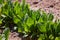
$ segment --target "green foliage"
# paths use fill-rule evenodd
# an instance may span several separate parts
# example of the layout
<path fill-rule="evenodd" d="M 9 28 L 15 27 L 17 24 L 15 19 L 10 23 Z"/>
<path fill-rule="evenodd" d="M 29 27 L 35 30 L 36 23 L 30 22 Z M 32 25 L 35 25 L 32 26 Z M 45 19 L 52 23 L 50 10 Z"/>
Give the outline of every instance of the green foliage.
<path fill-rule="evenodd" d="M 10 31 L 11 30 L 7 29 L 4 31 L 5 36 L 5 40 L 8 40 Z"/>
<path fill-rule="evenodd" d="M 53 20 L 54 16 L 50 13 L 51 14 L 47 14 L 43 11 L 39 11 L 41 10 L 34 11 L 29 9 L 29 5 L 25 3 L 25 0 L 22 1 L 22 3 L 17 2 L 19 1 L 13 2 L 10 1 L 10 0 L 6 0 L 8 1 L 2 2 L 2 6 L 3 5 L 0 9 L 0 14 L 1 12 L 0 17 L 0 25 L 1 27 L 6 26 L 3 28 L 7 29 L 5 28 L 9 28 L 4 32 L 6 40 L 8 40 L 8 38 L 10 30 L 9 27 L 10 29 L 11 25 L 13 30 L 15 26 L 17 27 L 16 31 L 17 29 L 17 32 L 22 33 L 25 35 L 27 34 L 29 36 L 33 38 L 31 39 L 38 38 L 38 40 L 59 40 L 60 34 L 59 35 L 60 31 L 60 21 L 53 22 Z M 0 38 L 1 40 L 1 36 Z M 41 14 L 41 12 L 42 12 L 42 13 Z M 3 15 L 3 16 L 2 17 L 2 15 Z M 39 36 L 38 37 L 38 35 L 39 35 Z"/>
<path fill-rule="evenodd" d="M 2 36 L 0 34 L 0 40 L 2 40 Z"/>

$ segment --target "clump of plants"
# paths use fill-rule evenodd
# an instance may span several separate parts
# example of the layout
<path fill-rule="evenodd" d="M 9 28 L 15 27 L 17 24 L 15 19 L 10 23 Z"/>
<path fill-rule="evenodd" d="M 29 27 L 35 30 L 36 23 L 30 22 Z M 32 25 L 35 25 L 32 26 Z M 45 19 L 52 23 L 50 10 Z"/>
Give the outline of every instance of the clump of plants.
<path fill-rule="evenodd" d="M 23 38 L 26 38 L 27 37 L 28 38 L 29 36 L 30 40 L 59 40 L 60 39 L 60 21 L 59 20 L 58 21 L 53 22 L 53 18 L 55 17 L 51 13 L 50 14 L 47 14 L 44 11 L 38 10 L 37 11 L 31 10 L 29 9 L 29 5 L 25 3 L 25 0 L 22 1 L 20 4 L 17 0 L 16 2 L 11 2 L 11 0 L 5 0 L 5 1 L 3 1 L 0 3 L 1 4 L 1 7 L 0 7 L 0 28 L 5 30 L 5 31 L 3 31 L 3 34 L 6 35 L 4 36 L 5 40 L 8 40 L 9 32 L 14 32 L 15 31 L 18 32 L 20 34 L 21 33 L 21 34 L 24 34 L 22 35 L 23 36 Z M 2 37 L 2 35 L 0 35 L 0 39 L 2 40 L 3 37 Z M 7 30 L 9 30 L 7 31 Z M 7 33 L 8 32 L 8 33 Z"/>

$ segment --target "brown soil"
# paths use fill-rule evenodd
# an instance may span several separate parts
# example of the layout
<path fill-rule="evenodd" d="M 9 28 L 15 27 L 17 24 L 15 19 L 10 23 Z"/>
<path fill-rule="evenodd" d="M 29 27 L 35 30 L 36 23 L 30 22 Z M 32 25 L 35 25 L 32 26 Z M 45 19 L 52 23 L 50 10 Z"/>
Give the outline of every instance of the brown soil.
<path fill-rule="evenodd" d="M 14 32 L 10 32 L 8 40 L 33 40 L 29 37 L 24 37 L 20 35 L 18 34 L 20 33 Z"/>
<path fill-rule="evenodd" d="M 9 39 L 7 40 L 22 40 L 22 38 L 18 37 L 19 34 L 15 32 L 12 33 L 12 31 L 9 36 Z"/>
<path fill-rule="evenodd" d="M 60 19 L 60 0 L 28 0 L 30 1 L 26 0 L 28 4 L 29 3 L 31 5 L 30 9 L 34 10 L 38 10 L 39 9 L 43 10 L 48 13 L 53 13 L 54 17 L 54 19 Z"/>

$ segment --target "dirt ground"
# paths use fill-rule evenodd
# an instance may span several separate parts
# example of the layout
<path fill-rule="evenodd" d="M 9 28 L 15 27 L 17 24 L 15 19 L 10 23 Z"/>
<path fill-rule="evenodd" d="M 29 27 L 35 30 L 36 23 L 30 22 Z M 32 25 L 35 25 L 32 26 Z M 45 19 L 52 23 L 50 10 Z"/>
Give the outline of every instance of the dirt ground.
<path fill-rule="evenodd" d="M 55 18 L 56 19 L 60 19 L 60 0 L 27 0 L 25 1 L 31 5 L 30 9 L 34 10 L 38 10 L 39 9 L 43 10 L 48 13 L 53 13 L 53 14 Z"/>
<path fill-rule="evenodd" d="M 18 38 L 18 33 L 14 32 L 12 33 L 10 33 L 9 38 L 8 40 L 22 40 L 19 36 Z"/>
<path fill-rule="evenodd" d="M 31 40 L 30 37 L 25 37 L 25 38 L 21 35 L 18 34 L 20 33 L 14 32 L 10 32 L 8 40 Z"/>
<path fill-rule="evenodd" d="M 39 9 L 44 11 L 48 13 L 53 13 L 53 14 L 55 18 L 56 19 L 60 19 L 60 0 L 26 0 L 26 3 L 30 4 L 30 9 L 34 10 L 38 10 Z M 23 0 L 18 0 L 21 1 Z M 12 0 L 14 1 L 16 0 Z"/>

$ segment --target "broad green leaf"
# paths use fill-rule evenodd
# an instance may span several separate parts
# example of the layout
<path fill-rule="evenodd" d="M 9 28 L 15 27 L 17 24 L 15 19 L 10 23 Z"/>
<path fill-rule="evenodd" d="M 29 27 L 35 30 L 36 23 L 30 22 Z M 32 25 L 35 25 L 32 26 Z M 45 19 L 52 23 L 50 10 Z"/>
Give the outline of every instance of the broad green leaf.
<path fill-rule="evenodd" d="M 43 22 L 43 19 L 40 17 L 38 21 L 38 23 Z"/>
<path fill-rule="evenodd" d="M 0 40 L 2 40 L 2 36 L 0 34 Z"/>
<path fill-rule="evenodd" d="M 36 17 L 37 22 L 38 21 L 41 15 L 39 10 L 38 9 L 36 15 L 37 13 Z"/>
<path fill-rule="evenodd" d="M 25 0 L 22 0 L 22 11 L 24 11 L 25 4 Z"/>
<path fill-rule="evenodd" d="M 27 20 L 26 24 L 30 27 L 30 26 L 34 24 L 34 20 L 33 19 L 29 17 Z"/>
<path fill-rule="evenodd" d="M 38 40 L 45 40 L 45 38 L 44 34 L 40 34 L 40 38 L 39 36 Z"/>
<path fill-rule="evenodd" d="M 54 15 L 50 14 L 48 16 L 48 20 L 51 21 L 52 21 L 54 17 L 52 16 Z"/>
<path fill-rule="evenodd" d="M 43 20 L 43 21 L 47 22 L 48 20 L 47 19 L 47 15 L 43 10 L 42 12 L 42 16 L 41 16 Z"/>
<path fill-rule="evenodd" d="M 2 24 L 2 20 L 0 18 L 0 24 Z"/>
<path fill-rule="evenodd" d="M 34 19 L 32 20 L 36 20 L 36 19 L 38 15 L 37 16 L 37 11 L 33 11 L 31 17 Z"/>
<path fill-rule="evenodd" d="M 5 40 L 8 40 L 9 35 L 10 31 L 11 30 L 7 29 L 4 31 L 5 36 Z"/>
<path fill-rule="evenodd" d="M 49 34 L 49 39 L 53 40 L 54 38 L 55 37 L 51 34 L 50 36 Z"/>
<path fill-rule="evenodd" d="M 18 32 L 22 32 L 21 28 L 19 26 L 18 28 Z"/>
<path fill-rule="evenodd" d="M 58 23 L 54 22 L 56 23 L 53 23 L 56 34 L 58 31 L 57 32 Z"/>
<path fill-rule="evenodd" d="M 46 29 L 47 31 L 51 31 L 51 25 L 53 25 L 55 24 L 51 21 L 45 23 L 47 23 L 46 27 L 47 25 Z"/>
<path fill-rule="evenodd" d="M 43 40 L 43 39 L 39 37 L 38 40 Z"/>
<path fill-rule="evenodd" d="M 21 23 L 19 22 L 17 23 L 18 31 L 19 32 L 23 32 L 24 29 Z"/>
<path fill-rule="evenodd" d="M 2 12 L 1 14 L 2 10 L 0 6 L 0 19 L 1 17 L 1 16 Z"/>
<path fill-rule="evenodd" d="M 39 25 L 41 26 L 38 26 L 38 29 L 42 32 L 46 32 L 47 31 L 46 28 L 46 23 L 44 24 L 45 23 Z"/>
<path fill-rule="evenodd" d="M 29 28 L 24 22 L 23 27 L 24 25 L 24 30 L 25 32 L 29 32 Z"/>
<path fill-rule="evenodd" d="M 55 40 L 60 40 L 60 37 L 56 37 Z"/>
<path fill-rule="evenodd" d="M 57 27 L 57 31 L 60 32 L 60 22 Z"/>
<path fill-rule="evenodd" d="M 3 1 L 4 0 L 0 0 L 0 5 Z"/>
<path fill-rule="evenodd" d="M 14 17 L 14 23 L 18 24 L 17 23 L 21 21 L 15 16 Z"/>
<path fill-rule="evenodd" d="M 10 11 L 3 9 L 3 13 L 4 15 L 8 15 L 8 12 Z"/>

